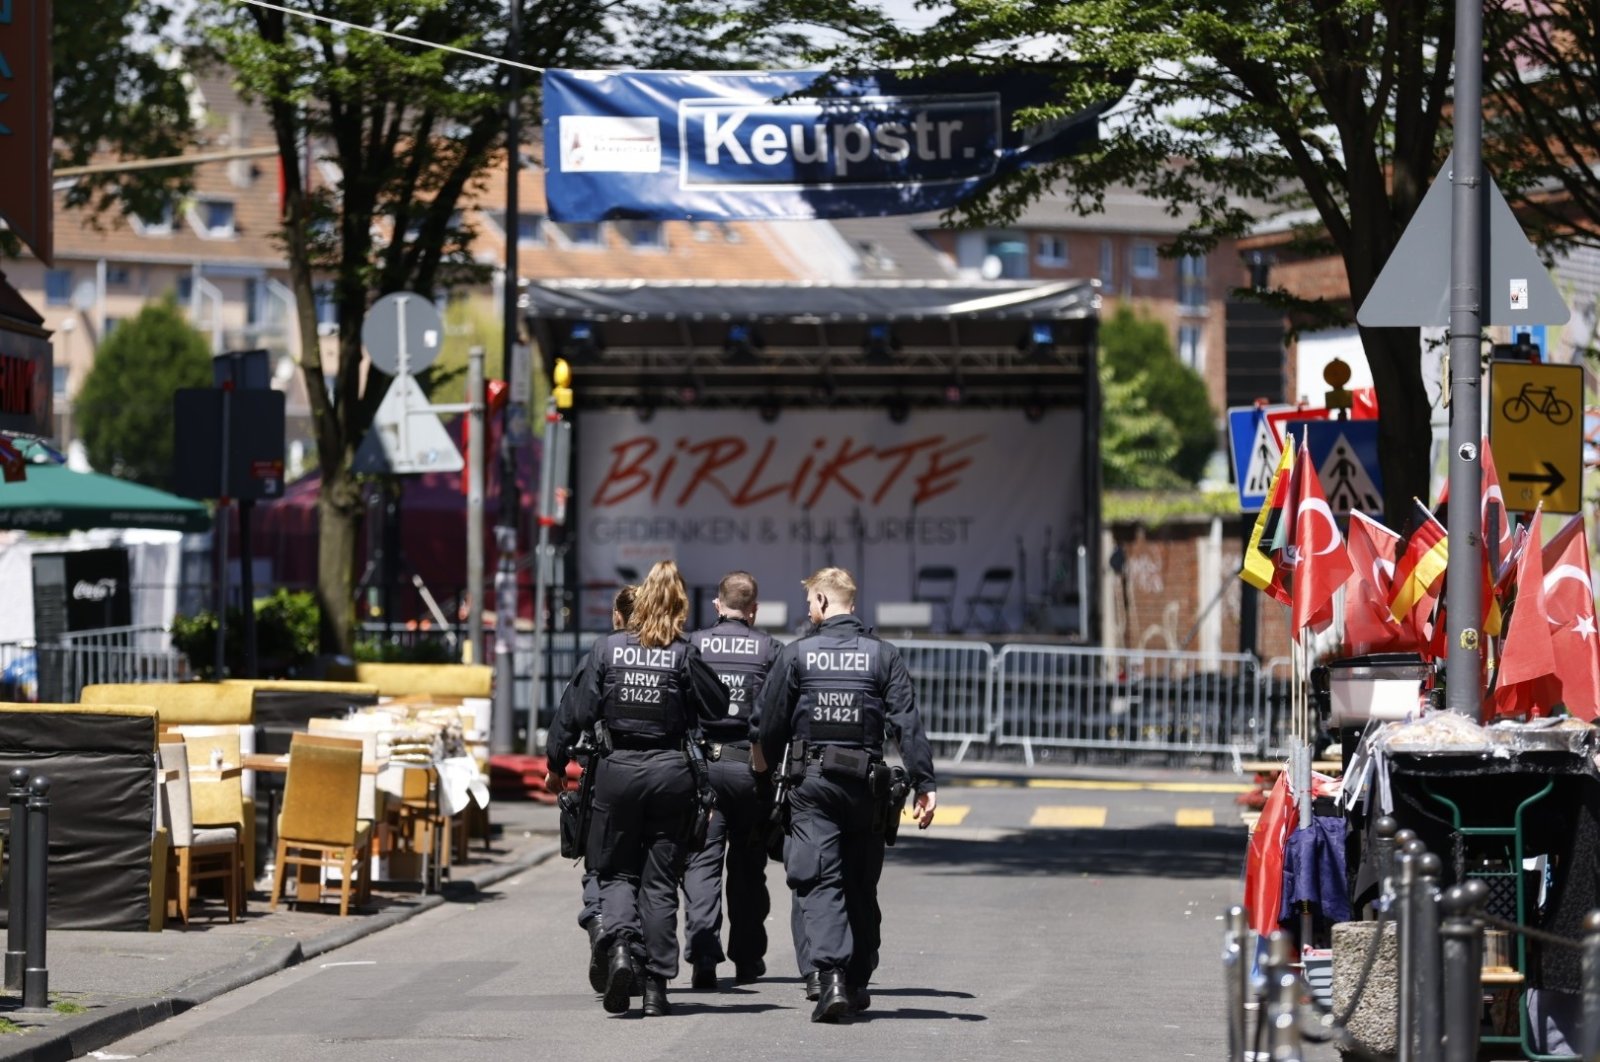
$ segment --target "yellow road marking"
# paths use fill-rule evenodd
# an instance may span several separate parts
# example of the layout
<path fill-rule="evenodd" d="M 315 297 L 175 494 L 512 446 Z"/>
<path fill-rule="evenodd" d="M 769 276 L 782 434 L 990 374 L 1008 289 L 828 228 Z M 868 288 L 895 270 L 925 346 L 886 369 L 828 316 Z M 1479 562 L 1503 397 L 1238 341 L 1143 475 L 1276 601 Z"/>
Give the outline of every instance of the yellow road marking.
<path fill-rule="evenodd" d="M 1179 827 L 1215 827 L 1215 816 L 1213 810 L 1208 808 L 1182 808 L 1177 810 L 1175 823 Z"/>
<path fill-rule="evenodd" d="M 1182 793 L 1241 793 L 1257 791 L 1259 785 L 1236 783 L 1138 782 L 1082 780 L 1078 779 L 1029 779 L 1026 784 L 1028 788 L 1049 789 L 1116 791 L 1144 791 Z"/>
<path fill-rule="evenodd" d="M 1035 810 L 1030 821 L 1030 826 L 1039 827 L 1099 828 L 1104 827 L 1107 815 L 1106 808 L 1089 806 L 1041 806 Z"/>
<path fill-rule="evenodd" d="M 959 805 L 950 805 L 939 803 L 935 810 L 935 816 L 932 826 L 961 826 L 971 811 L 971 806 Z M 914 814 L 914 810 L 909 804 L 902 816 L 910 820 Z"/>

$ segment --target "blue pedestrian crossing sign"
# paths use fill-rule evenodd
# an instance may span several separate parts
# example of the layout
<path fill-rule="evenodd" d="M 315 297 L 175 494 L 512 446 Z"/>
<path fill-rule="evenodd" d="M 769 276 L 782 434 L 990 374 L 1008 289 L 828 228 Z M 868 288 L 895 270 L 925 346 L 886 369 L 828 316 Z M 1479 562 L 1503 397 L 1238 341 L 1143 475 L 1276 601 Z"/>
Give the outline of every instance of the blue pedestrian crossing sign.
<path fill-rule="evenodd" d="M 1378 422 L 1374 420 L 1308 421 L 1302 424 L 1311 462 L 1316 469 L 1330 509 L 1339 519 L 1347 518 L 1351 512 L 1358 511 L 1381 521 L 1384 515 L 1382 481 L 1378 457 Z"/>
<path fill-rule="evenodd" d="M 1257 512 L 1266 503 L 1266 496 L 1281 456 L 1282 448 L 1267 418 L 1268 414 L 1294 408 L 1286 405 L 1261 405 L 1235 408 L 1228 410 L 1228 420 L 1234 480 L 1238 490 L 1241 512 Z"/>

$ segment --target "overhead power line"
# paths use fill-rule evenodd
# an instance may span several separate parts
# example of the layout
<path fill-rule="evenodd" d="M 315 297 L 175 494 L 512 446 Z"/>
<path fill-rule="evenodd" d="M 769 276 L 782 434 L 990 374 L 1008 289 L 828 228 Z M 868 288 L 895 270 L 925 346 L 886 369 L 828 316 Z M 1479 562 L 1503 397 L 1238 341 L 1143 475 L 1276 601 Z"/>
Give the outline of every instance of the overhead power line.
<path fill-rule="evenodd" d="M 455 47 L 410 36 L 295 9 L 261 0 L 239 0 L 239 2 L 293 16 L 321 22 L 341 28 L 410 43 L 433 49 L 461 55 L 486 62 L 510 66 L 536 73 L 543 73 L 545 68 L 518 62 L 502 57 Z"/>

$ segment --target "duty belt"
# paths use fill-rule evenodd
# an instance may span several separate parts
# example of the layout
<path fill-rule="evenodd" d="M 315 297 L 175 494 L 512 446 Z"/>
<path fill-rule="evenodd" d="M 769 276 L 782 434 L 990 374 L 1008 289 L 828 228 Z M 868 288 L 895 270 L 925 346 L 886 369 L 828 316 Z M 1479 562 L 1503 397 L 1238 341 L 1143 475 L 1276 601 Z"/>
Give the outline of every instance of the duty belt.
<path fill-rule="evenodd" d="M 650 736 L 624 733 L 613 730 L 610 735 L 613 749 L 640 751 L 674 750 L 682 748 L 683 741 L 681 737 Z"/>
<path fill-rule="evenodd" d="M 752 757 L 751 748 L 748 742 L 734 743 L 721 743 L 711 742 L 708 747 L 707 759 L 714 762 L 725 759 L 735 761 L 749 763 Z"/>

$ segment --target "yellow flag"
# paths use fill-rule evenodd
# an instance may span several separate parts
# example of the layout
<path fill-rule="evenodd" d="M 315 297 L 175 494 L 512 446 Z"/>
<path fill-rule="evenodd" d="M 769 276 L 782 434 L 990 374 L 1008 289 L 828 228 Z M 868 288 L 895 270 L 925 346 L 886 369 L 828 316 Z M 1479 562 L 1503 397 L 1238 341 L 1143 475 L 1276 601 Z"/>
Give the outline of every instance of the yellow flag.
<path fill-rule="evenodd" d="M 1282 449 L 1279 463 L 1275 471 L 1254 525 L 1245 553 L 1245 557 L 1240 576 L 1246 583 L 1257 589 L 1270 592 L 1276 578 L 1276 568 L 1274 562 L 1261 551 L 1259 546 L 1271 512 L 1276 504 L 1279 484 L 1289 472 L 1293 462 L 1293 445 L 1285 445 Z"/>

